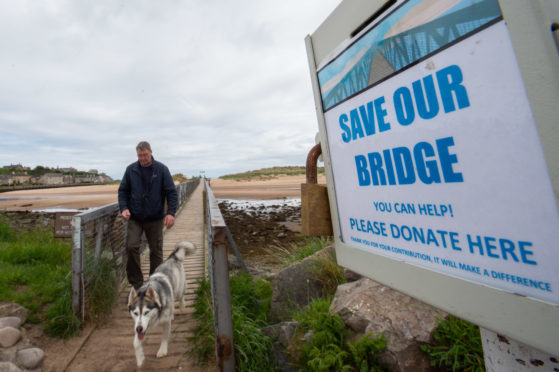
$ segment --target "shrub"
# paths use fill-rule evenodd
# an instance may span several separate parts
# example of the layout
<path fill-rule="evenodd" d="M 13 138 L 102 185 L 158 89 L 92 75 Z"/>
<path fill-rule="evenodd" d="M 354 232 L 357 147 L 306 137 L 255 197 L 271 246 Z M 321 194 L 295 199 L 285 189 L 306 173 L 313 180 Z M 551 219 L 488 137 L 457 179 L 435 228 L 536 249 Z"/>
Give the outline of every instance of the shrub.
<path fill-rule="evenodd" d="M 295 335 L 290 353 L 297 361 L 300 368 L 304 371 L 383 371 L 377 361 L 379 353 L 386 347 L 386 341 L 383 335 L 371 340 L 370 335 L 366 335 L 361 339 L 355 342 L 346 342 L 347 330 L 345 325 L 338 314 L 330 315 L 329 310 L 331 299 L 317 299 L 302 310 L 294 314 L 294 318 L 300 323 Z"/>
<path fill-rule="evenodd" d="M 256 280 L 249 274 L 242 271 L 230 277 L 230 287 L 234 335 L 235 358 L 237 370 L 246 371 L 271 371 L 275 370 L 271 351 L 272 343 L 270 339 L 261 332 L 260 328 L 266 324 L 268 317 L 272 291 L 270 283 L 264 280 Z M 205 279 L 199 282 L 197 293 L 197 298 L 194 305 L 195 310 L 194 314 L 197 324 L 193 331 L 193 336 L 189 337 L 192 345 L 190 353 L 196 356 L 198 364 L 207 365 L 212 362 L 215 352 L 215 343 L 213 309 L 210 284 L 209 280 Z"/>
<path fill-rule="evenodd" d="M 250 311 L 244 307 L 238 305 L 232 307 L 232 311 L 234 334 L 235 366 L 238 371 L 252 371 L 256 372 L 265 371 L 275 371 L 276 369 L 272 354 L 272 340 L 259 330 L 263 325 L 262 321 L 255 320 L 250 317 Z"/>
<path fill-rule="evenodd" d="M 475 371 L 473 372 L 485 371 L 483 350 L 479 327 L 466 321 L 450 315 L 446 320 L 439 319 L 437 327 L 433 335 L 434 345 L 427 344 L 420 347 L 429 357 L 431 366 L 435 366 L 452 368 L 452 371 Z"/>

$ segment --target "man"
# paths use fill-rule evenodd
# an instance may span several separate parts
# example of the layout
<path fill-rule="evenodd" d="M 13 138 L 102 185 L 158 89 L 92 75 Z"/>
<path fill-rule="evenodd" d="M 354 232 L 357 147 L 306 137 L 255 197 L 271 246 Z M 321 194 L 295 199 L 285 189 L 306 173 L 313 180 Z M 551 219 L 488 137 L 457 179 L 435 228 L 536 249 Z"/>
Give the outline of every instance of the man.
<path fill-rule="evenodd" d="M 178 195 L 169 170 L 163 163 L 154 160 L 149 142 L 141 141 L 136 148 L 138 160 L 127 167 L 118 191 L 119 208 L 123 219 L 128 221 L 127 234 L 127 244 L 126 248 L 128 257 L 126 270 L 129 283 L 137 289 L 143 284 L 143 276 L 140 264 L 140 245 L 142 233 L 145 232 L 150 251 L 150 276 L 163 260 L 162 246 L 163 242 L 163 224 L 169 229 L 174 225 L 174 218 L 178 205 Z M 167 211 L 165 211 L 165 201 L 167 201 Z"/>

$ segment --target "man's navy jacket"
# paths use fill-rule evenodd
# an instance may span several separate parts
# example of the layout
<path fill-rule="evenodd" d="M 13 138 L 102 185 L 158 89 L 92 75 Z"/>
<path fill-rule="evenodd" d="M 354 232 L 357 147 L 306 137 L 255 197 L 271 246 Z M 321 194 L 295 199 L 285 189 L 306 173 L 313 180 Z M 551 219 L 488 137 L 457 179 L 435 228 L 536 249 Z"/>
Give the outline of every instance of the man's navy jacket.
<path fill-rule="evenodd" d="M 118 190 L 118 196 L 119 208 L 122 213 L 126 208 L 130 210 L 132 219 L 140 222 L 151 221 L 161 219 L 167 214 L 175 215 L 178 207 L 178 195 L 172 178 L 168 168 L 163 163 L 153 160 L 153 173 L 147 190 L 145 190 L 140 169 L 141 164 L 137 161 L 129 165 L 126 169 L 125 173 Z M 165 200 L 167 200 L 167 212 L 165 212 Z"/>

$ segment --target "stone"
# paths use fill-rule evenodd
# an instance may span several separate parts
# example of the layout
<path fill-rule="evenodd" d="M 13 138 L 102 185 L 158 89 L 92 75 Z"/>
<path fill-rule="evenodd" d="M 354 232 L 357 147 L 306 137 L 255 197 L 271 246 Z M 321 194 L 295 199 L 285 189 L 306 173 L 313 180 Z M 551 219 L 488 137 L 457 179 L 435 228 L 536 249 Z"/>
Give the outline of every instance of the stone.
<path fill-rule="evenodd" d="M 262 328 L 261 331 L 266 335 L 272 339 L 272 348 L 278 371 L 285 372 L 295 372 L 300 370 L 296 367 L 292 366 L 289 359 L 288 347 L 294 334 L 298 324 L 298 322 L 289 321 L 280 323 Z"/>
<path fill-rule="evenodd" d="M 16 361 L 16 353 L 18 349 L 18 345 L 13 346 L 8 348 L 0 347 L 0 361 L 5 361 L 15 363 Z M 2 371 L 1 367 L 0 371 Z"/>
<path fill-rule="evenodd" d="M 316 269 L 319 257 L 328 255 L 331 257 L 335 257 L 334 248 L 330 246 L 298 262 L 292 264 L 278 273 L 275 277 L 272 286 L 272 294 L 270 316 L 271 322 L 279 322 L 288 318 L 292 312 L 310 304 L 312 300 L 319 298 L 323 295 L 323 285 L 316 273 Z"/>
<path fill-rule="evenodd" d="M 359 337 L 369 333 L 375 338 L 383 332 L 387 340 L 387 348 L 380 356 L 381 362 L 395 372 L 400 371 L 430 371 L 428 357 L 420 349 L 420 345 L 430 341 L 432 333 L 437 325 L 437 319 L 447 317 L 446 313 L 365 277 L 357 281 L 338 286 L 330 311 L 339 315 L 347 326 L 351 328 Z"/>
<path fill-rule="evenodd" d="M 20 318 L 22 324 L 24 324 L 27 319 L 28 313 L 29 315 L 29 310 L 20 305 L 16 303 L 0 303 L 0 317 L 9 317 L 14 316 Z"/>
<path fill-rule="evenodd" d="M 16 356 L 18 365 L 24 368 L 29 369 L 34 369 L 40 366 L 44 358 L 45 354 L 43 350 L 39 348 L 33 347 L 35 348 L 29 348 L 18 351 Z"/>
<path fill-rule="evenodd" d="M 6 327 L 10 327 L 18 329 L 22 324 L 22 320 L 18 317 L 13 316 L 10 316 L 6 317 L 0 318 L 0 329 Z"/>
<path fill-rule="evenodd" d="M 0 346 L 7 348 L 8 348 L 14 345 L 20 340 L 21 336 L 22 336 L 20 331 L 19 330 L 12 327 L 5 327 L 1 329 L 0 330 Z"/>
<path fill-rule="evenodd" d="M 10 362 L 0 361 L 0 371 L 3 372 L 20 372 L 23 371 L 14 364 Z"/>
<path fill-rule="evenodd" d="M 353 271 L 346 268 L 344 268 L 344 277 L 346 280 L 346 282 L 351 282 L 356 281 L 362 278 L 363 277 L 359 274 Z"/>
<path fill-rule="evenodd" d="M 292 338 L 298 325 L 298 322 L 292 321 L 287 321 L 265 327 L 260 330 L 269 337 L 279 342 L 285 348 L 289 346 Z"/>

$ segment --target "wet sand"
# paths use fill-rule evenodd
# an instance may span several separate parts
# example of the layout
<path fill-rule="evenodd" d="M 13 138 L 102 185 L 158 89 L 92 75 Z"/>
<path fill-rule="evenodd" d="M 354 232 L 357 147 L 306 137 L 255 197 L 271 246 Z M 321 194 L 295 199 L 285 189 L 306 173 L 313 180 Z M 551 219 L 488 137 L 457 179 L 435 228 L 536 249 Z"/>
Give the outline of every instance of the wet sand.
<path fill-rule="evenodd" d="M 210 184 L 216 198 L 223 199 L 262 199 L 260 200 L 272 199 L 291 198 L 300 197 L 300 185 L 305 182 L 305 175 L 299 176 L 286 176 L 268 180 L 260 180 L 240 181 L 216 179 L 211 179 Z M 318 175 L 318 183 L 326 184 L 326 179 L 324 175 Z"/>
<path fill-rule="evenodd" d="M 60 188 L 12 191 L 0 194 L 0 210 L 63 210 L 68 209 L 72 210 L 93 208 L 106 205 L 117 201 L 118 185 L 96 185 L 94 186 L 87 186 Z M 223 199 L 259 199 L 263 200 L 300 197 L 300 185 L 305 182 L 305 175 L 280 177 L 268 180 L 259 180 L 241 181 L 214 179 L 210 180 L 210 184 L 216 198 Z M 325 175 L 319 175 L 318 183 L 326 184 Z"/>

